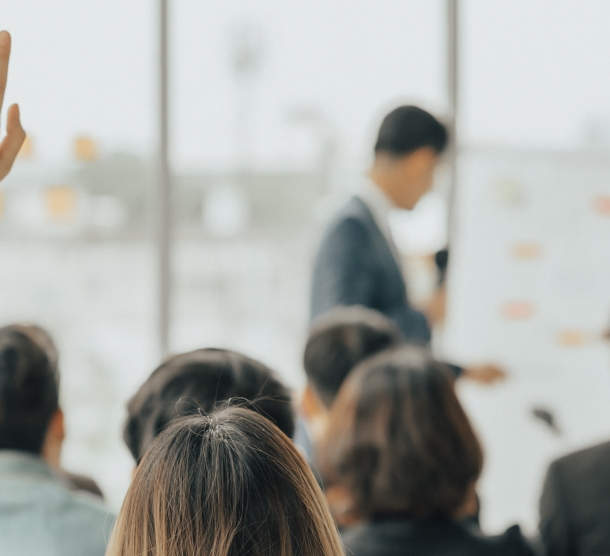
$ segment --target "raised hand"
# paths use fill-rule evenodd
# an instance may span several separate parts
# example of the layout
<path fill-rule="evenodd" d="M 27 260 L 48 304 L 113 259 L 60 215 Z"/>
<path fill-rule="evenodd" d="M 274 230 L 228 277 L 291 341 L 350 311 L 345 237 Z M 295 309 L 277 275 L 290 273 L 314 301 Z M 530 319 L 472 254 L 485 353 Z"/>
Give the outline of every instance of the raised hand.
<path fill-rule="evenodd" d="M 5 178 L 10 171 L 22 145 L 25 139 L 26 134 L 21 125 L 19 109 L 18 104 L 14 104 L 8 108 L 7 116 L 6 135 L 0 144 L 0 181 Z M 0 31 L 0 112 L 2 108 L 7 81 L 8 69 L 11 46 L 11 39 L 10 34 L 6 31 Z"/>

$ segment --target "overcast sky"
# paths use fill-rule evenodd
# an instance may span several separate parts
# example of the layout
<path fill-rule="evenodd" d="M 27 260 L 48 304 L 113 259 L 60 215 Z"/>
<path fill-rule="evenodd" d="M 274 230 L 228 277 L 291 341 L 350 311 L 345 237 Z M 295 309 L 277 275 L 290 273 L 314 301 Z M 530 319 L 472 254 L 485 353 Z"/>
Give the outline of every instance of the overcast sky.
<path fill-rule="evenodd" d="M 268 167 L 284 167 L 314 160 L 316 137 L 328 132 L 337 137 L 345 160 L 355 159 L 370 148 L 371 134 L 384 110 L 401 101 L 417 101 L 441 112 L 445 109 L 445 5 L 443 0 L 174 0 L 172 11 L 172 132 L 174 164 L 179 168 L 228 168 L 237 158 L 240 109 L 251 115 L 246 128 L 255 162 Z M 610 3 L 605 0 L 471 0 L 462 2 L 462 89 L 461 138 L 468 143 L 494 143 L 546 148 L 581 147 L 589 127 L 607 129 L 610 118 Z M 105 151 L 122 148 L 150 154 L 155 142 L 156 1 L 147 0 L 1 0 L 0 26 L 13 32 L 14 48 L 7 102 L 20 101 L 25 125 L 34 138 L 38 156 L 49 159 L 68 159 L 72 136 L 86 132 L 100 141 Z M 260 70 L 241 89 L 232 67 L 232 46 L 247 26 L 260 36 Z M 298 123 L 291 114 L 305 109 L 316 112 L 321 125 Z"/>

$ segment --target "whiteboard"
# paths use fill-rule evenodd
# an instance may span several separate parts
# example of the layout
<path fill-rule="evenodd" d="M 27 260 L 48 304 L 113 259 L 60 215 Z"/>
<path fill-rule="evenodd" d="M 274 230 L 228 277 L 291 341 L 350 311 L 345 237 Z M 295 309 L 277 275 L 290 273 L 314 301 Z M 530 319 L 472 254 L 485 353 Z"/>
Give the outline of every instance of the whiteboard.
<path fill-rule="evenodd" d="M 574 153 L 471 149 L 461 153 L 448 282 L 448 318 L 443 333 L 442 352 L 448 359 L 466 364 L 484 360 L 500 362 L 510 373 L 510 379 L 500 385 L 485 388 L 460 381 L 459 392 L 485 445 L 486 463 L 480 486 L 483 526 L 491 533 L 518 521 L 530 533 L 537 527 L 537 507 L 544 474 L 550 460 L 575 449 L 610 439 L 610 346 L 599 340 L 599 333 L 610 324 L 610 153 L 593 152 Z M 531 415 L 535 406 L 553 410 L 562 434 L 554 434 L 549 427 Z"/>

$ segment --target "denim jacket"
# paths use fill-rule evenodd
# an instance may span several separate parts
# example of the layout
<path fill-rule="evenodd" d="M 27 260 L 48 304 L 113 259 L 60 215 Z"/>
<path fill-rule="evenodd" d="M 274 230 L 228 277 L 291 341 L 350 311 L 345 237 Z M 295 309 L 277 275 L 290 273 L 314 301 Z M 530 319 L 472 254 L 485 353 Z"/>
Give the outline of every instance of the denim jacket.
<path fill-rule="evenodd" d="M 62 478 L 53 471 L 42 459 L 27 453 L 0 449 L 0 556 L 103 556 L 105 551 L 113 520 L 97 498 L 86 493 L 72 491 Z"/>

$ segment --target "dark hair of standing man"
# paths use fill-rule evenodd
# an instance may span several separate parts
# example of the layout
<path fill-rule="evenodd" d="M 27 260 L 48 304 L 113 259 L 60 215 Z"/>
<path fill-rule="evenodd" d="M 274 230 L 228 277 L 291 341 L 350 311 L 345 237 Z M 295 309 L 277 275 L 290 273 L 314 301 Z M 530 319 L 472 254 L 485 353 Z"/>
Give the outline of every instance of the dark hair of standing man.
<path fill-rule="evenodd" d="M 308 380 L 322 403 L 330 409 L 341 386 L 351 370 L 365 359 L 386 349 L 399 345 L 404 342 L 404 337 L 396 324 L 377 311 L 361 306 L 352 306 L 348 307 L 338 307 L 327 312 L 313 323 L 304 352 L 304 366 Z"/>
<path fill-rule="evenodd" d="M 482 449 L 468 418 L 455 393 L 452 373 L 445 365 L 432 359 L 425 350 L 412 346 L 403 346 L 380 354 L 364 362 L 351 373 L 340 392 L 331 411 L 324 444 L 320 452 L 322 457 L 321 467 L 326 485 L 340 487 L 348 494 L 351 504 L 350 513 L 363 519 L 401 515 L 423 518 L 433 515 L 452 516 L 462 505 L 481 472 L 483 461 Z"/>
<path fill-rule="evenodd" d="M 374 150 L 376 154 L 384 153 L 396 157 L 405 156 L 421 148 L 431 148 L 439 155 L 446 149 L 448 142 L 448 133 L 446 127 L 433 116 L 424 110 L 415 106 L 402 106 L 393 110 L 385 116 L 380 127 Z"/>
<path fill-rule="evenodd" d="M 27 327 L 15 325 L 0 328 L 0 450 L 18 450 L 40 455 L 52 417 L 59 407 L 59 392 L 58 375 L 56 367 L 40 344 L 28 333 Z"/>
<path fill-rule="evenodd" d="M 157 435 L 161 433 L 174 418 L 194 414 L 211 414 L 227 401 L 232 405 L 243 405 L 269 419 L 290 438 L 294 435 L 295 424 L 290 392 L 273 371 L 260 362 L 233 351 L 208 348 L 171 356 L 157 368 L 144 383 L 128 404 L 128 416 L 124 430 L 124 439 L 135 460 L 139 463 L 149 445 Z"/>

